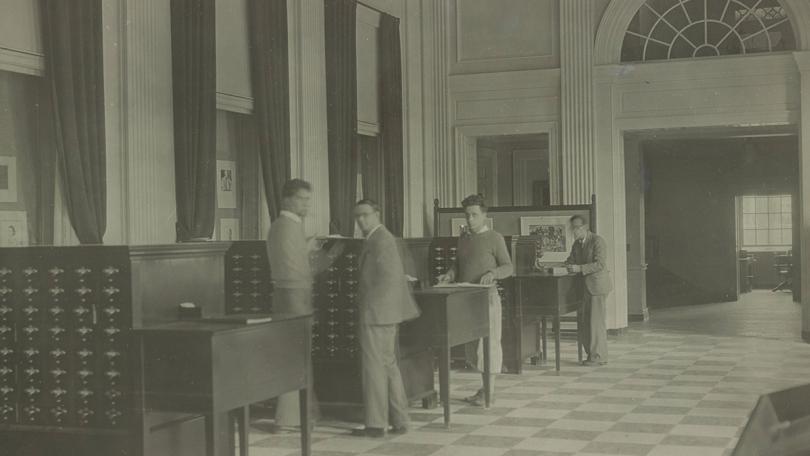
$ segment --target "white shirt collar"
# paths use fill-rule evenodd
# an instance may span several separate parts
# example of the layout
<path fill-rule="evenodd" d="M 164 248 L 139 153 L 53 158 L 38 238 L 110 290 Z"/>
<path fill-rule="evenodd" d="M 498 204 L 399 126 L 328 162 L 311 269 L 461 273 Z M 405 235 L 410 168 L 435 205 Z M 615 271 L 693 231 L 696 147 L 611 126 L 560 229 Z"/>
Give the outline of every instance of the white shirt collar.
<path fill-rule="evenodd" d="M 285 216 L 298 223 L 303 223 L 302 218 L 298 215 L 292 212 L 285 210 L 281 210 L 280 212 L 280 216 Z"/>
<path fill-rule="evenodd" d="M 380 224 L 375 227 L 366 235 L 366 239 L 369 239 L 379 228 L 383 226 L 384 225 Z"/>
<path fill-rule="evenodd" d="M 472 230 L 470 230 L 468 231 L 472 234 L 482 234 L 489 231 L 490 230 L 488 226 L 486 225 L 485 225 L 477 232 L 472 232 Z"/>

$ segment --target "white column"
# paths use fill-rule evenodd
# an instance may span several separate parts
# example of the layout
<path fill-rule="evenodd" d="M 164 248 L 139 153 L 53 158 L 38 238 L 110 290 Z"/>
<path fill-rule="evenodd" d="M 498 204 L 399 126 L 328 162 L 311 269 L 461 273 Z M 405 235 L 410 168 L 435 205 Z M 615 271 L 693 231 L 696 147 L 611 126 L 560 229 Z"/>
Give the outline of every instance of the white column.
<path fill-rule="evenodd" d="M 128 233 L 125 239 L 130 244 L 148 244 L 173 243 L 176 239 L 176 212 L 174 158 L 170 0 L 122 0 L 121 20 L 124 25 L 123 60 L 121 70 L 121 122 L 125 125 L 121 146 L 126 172 L 121 175 L 125 183 L 126 215 L 124 219 Z"/>
<path fill-rule="evenodd" d="M 450 123 L 450 109 L 448 83 L 448 55 L 447 48 L 449 28 L 448 23 L 448 1 L 422 0 L 423 62 L 424 113 L 423 124 L 425 143 L 424 171 L 425 179 L 425 207 L 427 214 L 429 232 L 432 234 L 433 216 L 433 199 L 438 198 L 442 206 L 458 205 L 456 168 L 458 163 L 453 150 Z"/>
<path fill-rule="evenodd" d="M 595 175 L 593 104 L 593 68 L 592 57 L 593 53 L 592 0 L 561 0 L 560 5 L 561 104 L 561 135 L 562 199 L 564 204 L 588 204 L 595 189 Z"/>
<path fill-rule="evenodd" d="M 326 99 L 324 8 L 323 0 L 288 0 L 288 40 L 290 73 L 291 161 L 291 175 L 311 182 L 315 186 L 310 215 L 306 222 L 306 230 L 311 234 L 327 234 L 329 230 L 329 196 L 328 149 Z"/>
<path fill-rule="evenodd" d="M 405 194 L 404 202 L 405 212 L 404 229 L 403 236 L 408 237 L 421 237 L 426 235 L 424 227 L 426 209 L 432 211 L 432 204 L 425 206 L 425 196 L 424 155 L 425 151 L 422 124 L 423 118 L 422 69 L 422 51 L 421 20 L 422 8 L 420 2 L 408 0 L 402 0 L 404 11 L 400 24 L 402 47 L 403 95 L 404 141 L 403 148 L 404 162 L 403 166 Z"/>
<path fill-rule="evenodd" d="M 800 108 L 801 108 L 800 133 L 799 173 L 800 185 L 800 219 L 799 226 L 800 230 L 801 280 L 802 328 L 802 337 L 806 342 L 810 342 L 810 275 L 808 271 L 810 267 L 810 52 L 806 51 L 794 52 L 794 54 L 801 77 Z"/>

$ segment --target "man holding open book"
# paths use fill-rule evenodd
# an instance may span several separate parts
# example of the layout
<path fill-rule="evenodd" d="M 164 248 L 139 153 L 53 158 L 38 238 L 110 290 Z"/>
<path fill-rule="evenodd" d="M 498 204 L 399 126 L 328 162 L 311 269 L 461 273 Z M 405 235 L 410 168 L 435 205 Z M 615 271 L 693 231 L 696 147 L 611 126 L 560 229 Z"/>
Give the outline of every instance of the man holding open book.
<path fill-rule="evenodd" d="M 455 281 L 469 283 L 478 283 L 491 286 L 489 297 L 490 345 L 490 397 L 493 399 L 495 374 L 502 371 L 502 350 L 501 346 L 502 314 L 501 300 L 494 282 L 513 275 L 513 266 L 503 236 L 487 227 L 485 223 L 487 211 L 487 207 L 481 195 L 470 195 L 461 202 L 464 209 L 467 228 L 458 240 L 457 263 L 448 273 L 439 277 L 439 283 L 450 283 Z M 467 356 L 469 362 L 482 372 L 483 383 L 483 343 L 479 339 L 476 350 L 468 350 Z M 484 404 L 484 391 L 483 387 L 472 396 L 465 398 L 466 402 L 479 406 Z"/>

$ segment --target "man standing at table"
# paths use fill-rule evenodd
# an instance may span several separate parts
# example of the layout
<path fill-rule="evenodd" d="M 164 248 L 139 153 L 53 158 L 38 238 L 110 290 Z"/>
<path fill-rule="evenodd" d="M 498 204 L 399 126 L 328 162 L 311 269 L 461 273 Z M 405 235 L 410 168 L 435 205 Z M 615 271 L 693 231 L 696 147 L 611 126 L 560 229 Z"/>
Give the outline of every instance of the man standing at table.
<path fill-rule="evenodd" d="M 417 318 L 419 310 L 411 294 L 395 238 L 380 222 L 380 212 L 378 204 L 365 198 L 357 203 L 354 210 L 355 219 L 366 239 L 360 258 L 359 295 L 360 318 L 359 333 L 362 362 L 362 381 L 365 411 L 365 428 L 355 430 L 352 435 L 368 437 L 383 437 L 390 423 L 392 433 L 401 434 L 407 432 L 409 425 L 408 402 L 397 360 L 397 345 L 398 325 L 402 322 Z"/>
<path fill-rule="evenodd" d="M 494 401 L 494 381 L 497 373 L 502 372 L 502 348 L 501 344 L 502 322 L 502 303 L 495 284 L 496 280 L 504 279 L 512 275 L 514 269 L 503 236 L 489 228 L 486 224 L 487 207 L 481 195 L 470 195 L 462 201 L 467 225 L 458 241 L 456 266 L 446 274 L 439 277 L 439 283 L 449 283 L 454 281 L 490 285 L 489 298 L 490 388 L 491 401 Z M 478 340 L 476 350 L 468 350 L 467 357 L 469 362 L 482 372 L 482 381 L 484 385 L 483 340 Z M 468 403 L 479 406 L 484 405 L 485 399 L 483 386 L 475 394 L 464 399 Z"/>
<path fill-rule="evenodd" d="M 612 289 L 612 281 L 609 272 L 606 267 L 606 242 L 602 237 L 589 231 L 588 225 L 582 216 L 575 215 L 570 218 L 570 223 L 575 239 L 570 255 L 566 261 L 569 271 L 575 273 L 581 273 L 584 277 L 583 297 L 579 326 L 581 332 L 580 339 L 588 356 L 583 365 L 594 366 L 606 364 L 608 359 L 606 321 L 606 306 L 605 299 Z"/>
<path fill-rule="evenodd" d="M 267 247 L 271 276 L 274 285 L 273 296 L 273 313 L 308 315 L 313 314 L 312 293 L 314 274 L 318 271 L 313 271 L 310 261 L 311 252 L 319 250 L 321 246 L 314 239 L 306 237 L 302 220 L 308 213 L 312 191 L 312 185 L 302 179 L 293 179 L 286 182 L 282 188 L 282 209 L 278 217 L 272 222 L 267 241 Z M 300 427 L 299 392 L 291 392 L 279 396 L 275 416 L 275 424 L 272 431 L 277 432 L 283 427 Z M 318 270 L 325 268 L 340 252 L 342 245 L 338 242 L 326 258 L 319 254 Z M 318 407 L 316 398 L 312 393 L 311 398 L 313 420 L 318 418 Z"/>

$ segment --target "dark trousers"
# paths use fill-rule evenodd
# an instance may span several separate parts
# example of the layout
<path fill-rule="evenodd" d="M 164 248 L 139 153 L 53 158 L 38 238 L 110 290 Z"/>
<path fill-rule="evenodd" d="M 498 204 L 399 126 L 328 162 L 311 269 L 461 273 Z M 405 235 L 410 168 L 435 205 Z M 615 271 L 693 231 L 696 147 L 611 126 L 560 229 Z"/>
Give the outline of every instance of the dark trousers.
<path fill-rule="evenodd" d="M 397 341 L 398 325 L 368 325 L 362 324 L 359 329 L 362 358 L 362 379 L 365 413 L 365 425 L 369 427 L 387 429 L 390 417 L 391 425 L 397 427 L 408 427 L 409 423 L 408 409 L 409 405 L 397 359 Z"/>

